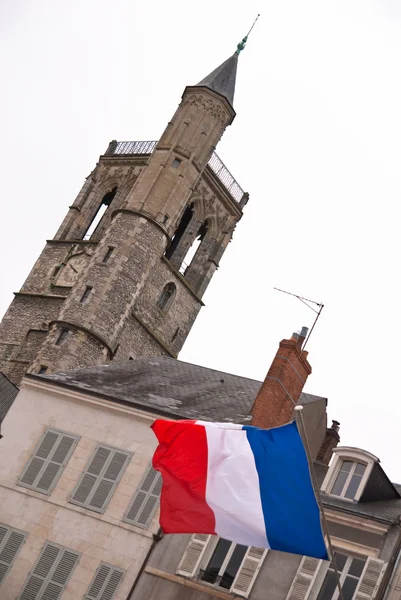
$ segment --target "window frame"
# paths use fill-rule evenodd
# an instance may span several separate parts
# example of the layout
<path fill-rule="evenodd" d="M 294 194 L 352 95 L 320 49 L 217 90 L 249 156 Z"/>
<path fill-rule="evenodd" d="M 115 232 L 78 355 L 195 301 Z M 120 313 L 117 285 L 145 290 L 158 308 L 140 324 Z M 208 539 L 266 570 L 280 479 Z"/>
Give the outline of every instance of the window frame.
<path fill-rule="evenodd" d="M 66 551 L 77 557 L 64 583 L 59 584 L 62 588 L 59 596 L 60 600 L 73 574 L 81 559 L 82 553 L 65 546 L 50 541 L 46 541 L 42 547 L 40 553 L 32 567 L 26 576 L 25 580 L 16 600 L 21 600 L 22 595 L 25 591 L 27 585 L 30 581 L 30 577 L 36 577 L 42 580 L 41 587 L 36 591 L 35 600 L 41 600 L 47 586 L 54 581 L 53 577 Z M 59 548 L 60 552 L 55 559 L 50 567 L 46 576 L 40 575 L 35 572 L 48 546 L 55 548 Z"/>
<path fill-rule="evenodd" d="M 345 502 L 357 503 L 362 495 L 375 463 L 379 461 L 377 457 L 363 450 L 349 447 L 339 447 L 334 450 L 334 457 L 321 486 L 321 492 L 325 494 L 330 495 L 334 498 L 338 498 Z M 351 481 L 352 475 L 356 467 L 356 463 L 360 463 L 365 465 L 365 471 L 360 481 L 353 498 L 348 498 L 344 495 Z M 336 481 L 342 465 L 345 460 L 354 463 L 346 480 L 340 495 L 332 493 L 333 488 Z"/>
<path fill-rule="evenodd" d="M 84 305 L 88 303 L 93 291 L 93 286 L 89 286 L 87 285 L 84 290 L 82 294 L 80 299 L 80 303 Z"/>
<path fill-rule="evenodd" d="M 201 585 L 226 594 L 233 594 L 237 597 L 242 597 L 247 598 L 250 594 L 268 553 L 268 549 L 263 549 L 257 548 L 257 550 L 262 550 L 262 554 L 260 558 L 255 558 L 252 554 L 256 548 L 253 546 L 246 546 L 246 550 L 244 555 L 236 572 L 232 583 L 230 589 L 224 588 L 214 583 L 210 583 L 201 579 L 201 572 L 205 571 L 221 538 L 226 539 L 216 535 L 194 534 L 187 545 L 177 567 L 177 574 L 195 580 Z M 210 538 L 202 542 L 204 548 L 200 550 L 200 555 L 195 564 L 191 576 L 184 574 L 182 570 L 189 547 L 194 541 L 199 544 L 200 537 L 205 537 Z M 231 542 L 230 547 L 219 571 L 225 570 L 237 545 L 244 545 Z M 240 573 L 244 578 L 244 574 L 249 568 L 249 562 L 256 563 L 256 567 L 250 575 L 249 580 L 245 583 L 247 589 L 240 589 L 244 584 L 240 579 Z M 248 565 L 244 564 L 248 561 Z"/>
<path fill-rule="evenodd" d="M 29 458 L 20 474 L 16 483 L 17 485 L 41 494 L 48 496 L 51 494 L 58 482 L 65 468 L 80 440 L 81 436 L 74 433 L 68 432 L 54 428 L 48 427 L 43 432 L 38 442 L 31 453 Z M 65 436 L 75 439 L 74 440 L 62 463 L 60 463 L 60 468 L 48 490 L 39 489 L 35 486 L 24 483 L 22 480 L 31 464 L 46 436 L 48 432 L 54 433 L 62 437 Z M 48 464 L 52 462 L 48 456 L 44 461 L 34 481 L 39 481 L 43 474 Z M 54 446 L 50 453 L 53 456 Z M 56 442 L 58 444 L 60 440 Z"/>
<path fill-rule="evenodd" d="M 171 307 L 176 297 L 177 291 L 177 287 L 174 281 L 168 281 L 163 287 L 156 301 L 156 306 L 161 314 L 166 314 Z M 164 299 L 167 294 L 167 300 L 164 302 Z M 162 300 L 164 303 L 162 305 Z"/>
<path fill-rule="evenodd" d="M 226 591 L 227 593 L 231 593 L 231 590 L 234 585 L 235 580 L 235 576 L 229 589 L 218 586 L 220 585 L 217 582 L 218 578 L 220 580 L 225 571 L 237 545 L 240 545 L 235 542 L 231 542 L 229 548 L 220 568 L 216 577 L 216 582 L 214 583 L 208 582 L 202 579 L 201 574 L 202 571 L 205 572 L 219 543 L 220 539 L 226 539 L 216 535 L 217 539 L 216 540 L 212 539 L 213 543 L 209 543 L 211 548 L 209 553 L 209 548 L 207 548 L 204 559 L 201 563 L 200 567 L 198 570 L 198 578 L 201 583 L 212 587 L 221 591 Z M 236 575 L 240 569 L 242 564 L 243 559 L 242 559 Z"/>
<path fill-rule="evenodd" d="M 102 443 L 98 443 L 90 457 L 74 488 L 68 498 L 68 503 L 78 506 L 86 510 L 100 514 L 104 514 L 123 476 L 128 465 L 132 458 L 133 453 L 129 451 L 111 446 Z M 102 508 L 99 508 L 89 505 L 89 498 L 92 500 L 98 488 L 100 483 L 104 478 L 104 476 L 116 452 L 127 455 L 126 456 L 125 462 L 112 486 L 109 491 L 103 504 Z M 97 477 L 96 482 L 89 493 L 85 502 L 81 502 L 73 498 L 80 487 L 83 480 L 87 474 L 92 475 L 87 471 L 100 448 L 112 451 L 110 455 L 106 460 Z"/>
<path fill-rule="evenodd" d="M 0 523 L 0 527 L 4 528 L 7 530 L 3 538 L 0 542 L 0 564 L 6 567 L 6 568 L 0 576 L 0 586 L 4 583 L 10 571 L 14 565 L 19 553 L 21 550 L 28 536 L 28 533 L 18 529 L 10 526 L 4 523 Z M 2 553 L 6 547 L 13 533 L 14 533 L 23 537 L 16 551 L 15 552 L 11 562 L 7 562 L 7 561 L 1 558 Z"/>
<path fill-rule="evenodd" d="M 55 346 L 61 347 L 66 341 L 69 335 L 70 331 L 70 330 L 64 327 L 63 327 L 59 333 L 54 343 Z"/>
<path fill-rule="evenodd" d="M 161 490 L 158 499 L 150 513 L 145 525 L 143 525 L 129 518 L 128 516 L 140 492 L 143 491 L 146 495 L 142 503 L 137 516 L 140 515 L 146 503 L 152 495 L 157 496 L 151 493 L 158 481 L 162 480 L 161 473 L 153 468 L 152 461 L 148 466 L 134 492 L 122 519 L 126 523 L 135 527 L 145 530 L 149 529 L 155 514 L 160 506 L 160 502 Z M 152 469 L 157 473 L 154 481 L 151 485 L 149 491 L 142 490 L 142 486 Z"/>
<path fill-rule="evenodd" d="M 357 581 L 352 597 L 353 600 L 357 591 L 359 583 L 363 576 L 369 556 L 361 554 L 354 553 L 344 549 L 334 548 L 334 554 L 341 554 L 347 557 L 344 566 L 340 572 L 339 570 L 339 580 L 342 588 L 347 577 L 349 576 Z M 353 559 L 364 560 L 364 564 L 359 577 L 348 573 Z M 326 580 L 327 575 L 330 571 L 335 573 L 335 569 L 330 567 L 331 563 L 330 563 L 325 571 L 324 576 L 321 581 L 319 587 L 316 591 L 316 600 L 318 599 L 321 591 Z M 336 579 L 336 585 L 331 597 L 330 600 L 339 600 L 339 591 Z"/>
<path fill-rule="evenodd" d="M 121 578 L 114 590 L 113 595 L 109 598 L 113 599 L 116 595 L 117 591 L 123 580 L 126 573 L 126 570 L 111 564 L 104 561 L 101 561 L 98 566 L 85 594 L 82 600 L 99 600 L 102 596 L 106 589 L 106 588 L 114 574 L 117 573 L 121 574 Z M 89 593 L 96 580 L 97 577 L 103 566 L 104 567 L 111 569 L 107 575 L 96 596 L 92 594 L 90 595 Z"/>

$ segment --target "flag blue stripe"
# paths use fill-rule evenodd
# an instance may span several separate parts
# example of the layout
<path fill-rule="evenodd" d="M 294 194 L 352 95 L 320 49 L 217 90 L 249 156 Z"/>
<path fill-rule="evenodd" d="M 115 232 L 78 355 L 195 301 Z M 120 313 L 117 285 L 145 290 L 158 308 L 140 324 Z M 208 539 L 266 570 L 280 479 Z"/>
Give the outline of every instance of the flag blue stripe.
<path fill-rule="evenodd" d="M 259 478 L 261 499 L 267 538 L 272 549 L 292 553 L 300 554 L 321 559 L 327 559 L 327 553 L 321 528 L 319 508 L 314 494 L 305 450 L 295 422 L 273 429 L 265 430 L 249 426 L 243 426 L 247 433 L 247 438 L 255 458 L 255 462 Z"/>

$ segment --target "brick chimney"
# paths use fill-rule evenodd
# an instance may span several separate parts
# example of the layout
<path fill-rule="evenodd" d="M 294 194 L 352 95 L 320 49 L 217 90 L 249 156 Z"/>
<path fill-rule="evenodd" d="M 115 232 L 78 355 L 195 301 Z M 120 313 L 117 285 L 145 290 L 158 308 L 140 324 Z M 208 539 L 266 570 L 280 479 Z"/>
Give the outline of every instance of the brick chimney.
<path fill-rule="evenodd" d="M 307 352 L 302 350 L 302 346 L 308 331 L 307 327 L 303 327 L 300 334 L 294 333 L 290 339 L 285 339 L 280 342 L 279 348 L 255 400 L 250 412 L 252 416 L 251 424 L 263 428 L 270 428 L 282 425 L 289 422 L 292 417 L 294 407 L 298 400 L 306 381 L 312 370 L 307 358 Z"/>
<path fill-rule="evenodd" d="M 340 440 L 339 431 L 340 422 L 333 420 L 330 428 L 327 428 L 325 437 L 316 459 L 326 465 L 328 465 L 331 459 L 334 449 L 338 444 Z"/>

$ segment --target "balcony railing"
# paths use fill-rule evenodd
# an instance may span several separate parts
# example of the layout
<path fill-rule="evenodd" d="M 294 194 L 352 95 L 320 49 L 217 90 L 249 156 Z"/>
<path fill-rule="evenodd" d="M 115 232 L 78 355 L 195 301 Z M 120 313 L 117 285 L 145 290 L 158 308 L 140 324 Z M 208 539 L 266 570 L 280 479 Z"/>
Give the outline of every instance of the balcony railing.
<path fill-rule="evenodd" d="M 244 191 L 235 179 L 219 157 L 214 151 L 208 163 L 208 164 L 223 185 L 235 200 L 240 203 L 244 196 Z M 130 155 L 137 154 L 151 154 L 156 146 L 157 141 L 121 141 L 119 142 L 111 142 L 107 151 L 106 154 Z"/>

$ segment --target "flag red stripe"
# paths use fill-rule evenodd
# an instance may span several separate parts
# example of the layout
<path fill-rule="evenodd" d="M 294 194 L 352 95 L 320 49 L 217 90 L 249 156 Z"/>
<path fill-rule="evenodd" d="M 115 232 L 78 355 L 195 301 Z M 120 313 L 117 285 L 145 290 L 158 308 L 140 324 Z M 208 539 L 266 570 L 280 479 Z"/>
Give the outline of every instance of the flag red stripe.
<path fill-rule="evenodd" d="M 204 426 L 195 424 L 195 421 L 172 421 L 156 420 L 152 426 L 153 430 L 159 441 L 159 445 L 153 457 L 153 467 L 161 472 L 163 479 L 160 507 L 160 525 L 165 533 L 202 533 L 215 534 L 215 517 L 213 512 L 206 502 L 206 491 L 208 460 L 208 452 L 206 432 Z"/>

